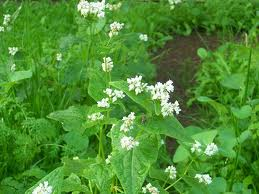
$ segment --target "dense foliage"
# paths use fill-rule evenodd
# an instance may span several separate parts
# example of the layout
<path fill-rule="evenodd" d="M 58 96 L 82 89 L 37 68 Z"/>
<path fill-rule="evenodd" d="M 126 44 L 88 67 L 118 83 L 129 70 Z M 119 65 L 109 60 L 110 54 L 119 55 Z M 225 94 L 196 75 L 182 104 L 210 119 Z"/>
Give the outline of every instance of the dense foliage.
<path fill-rule="evenodd" d="M 257 182 L 258 176 L 258 87 L 259 58 L 257 45 L 258 23 L 256 12 L 257 1 L 237 0 L 227 0 L 223 4 L 221 0 L 151 1 L 111 1 L 107 2 L 67 1 L 6 1 L 0 3 L 0 42 L 0 193 L 6 194 L 23 193 L 44 194 L 74 193 L 123 193 L 127 194 L 144 193 L 202 193 L 206 194 L 235 193 L 256 193 L 259 186 Z M 217 30 L 226 33 L 246 32 L 248 35 L 246 43 L 226 43 L 213 53 L 199 48 L 198 53 L 202 60 L 201 68 L 197 75 L 197 85 L 192 89 L 194 96 L 190 103 L 203 102 L 202 106 L 208 113 L 207 119 L 209 124 L 206 129 L 196 126 L 183 127 L 177 119 L 180 109 L 177 99 L 173 96 L 174 86 L 171 80 L 165 83 L 154 83 L 156 71 L 151 57 L 154 51 L 163 46 L 166 41 L 172 39 L 170 34 L 174 33 L 188 35 L 193 31 L 205 31 L 209 33 Z M 179 145 L 173 157 L 167 152 L 166 137 L 174 138 Z"/>

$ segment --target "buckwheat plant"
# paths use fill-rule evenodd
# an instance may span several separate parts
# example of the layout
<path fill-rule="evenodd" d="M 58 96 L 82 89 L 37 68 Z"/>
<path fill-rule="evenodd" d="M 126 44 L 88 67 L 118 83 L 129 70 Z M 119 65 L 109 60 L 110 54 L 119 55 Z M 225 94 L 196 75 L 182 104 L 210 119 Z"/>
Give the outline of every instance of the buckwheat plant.
<path fill-rule="evenodd" d="M 68 145 L 72 141 L 78 143 L 78 150 L 85 145 L 89 148 L 73 153 L 62 158 L 62 165 L 50 173 L 37 184 L 26 192 L 26 194 L 39 192 L 45 189 L 49 193 L 53 192 L 96 193 L 121 193 L 130 194 L 149 193 L 153 194 L 164 193 L 187 193 L 189 186 L 194 185 L 198 188 L 211 185 L 213 178 L 208 174 L 215 175 L 211 171 L 212 167 L 203 168 L 204 163 L 218 156 L 219 148 L 213 141 L 216 136 L 199 134 L 189 135 L 189 131 L 182 126 L 176 117 L 181 113 L 180 103 L 175 98 L 173 81 L 169 80 L 164 83 L 160 82 L 151 84 L 146 82 L 146 76 L 140 73 L 127 72 L 127 76 L 120 76 L 116 74 L 121 66 L 126 66 L 128 54 L 122 61 L 121 49 L 123 42 L 123 35 L 128 29 L 123 30 L 124 23 L 115 22 L 109 23 L 105 12 L 116 9 L 122 5 L 112 6 L 104 1 L 95 1 L 91 2 L 83 0 L 78 3 L 79 26 L 79 32 L 84 32 L 84 36 L 78 33 L 80 40 L 85 40 L 73 51 L 85 56 L 84 66 L 80 75 L 85 74 L 82 86 L 85 90 L 79 91 L 87 93 L 83 96 L 89 100 L 86 105 L 71 106 L 67 109 L 54 112 L 48 115 L 48 118 L 60 122 L 64 130 L 65 141 Z M 166 137 L 174 138 L 179 145 L 173 158 L 165 157 Z M 142 33 L 139 37 L 135 36 L 136 40 L 147 41 L 148 36 Z M 61 61 L 63 56 L 57 53 L 56 60 Z M 18 51 L 12 49 L 10 54 L 14 55 Z M 49 187 L 48 182 L 53 183 Z"/>

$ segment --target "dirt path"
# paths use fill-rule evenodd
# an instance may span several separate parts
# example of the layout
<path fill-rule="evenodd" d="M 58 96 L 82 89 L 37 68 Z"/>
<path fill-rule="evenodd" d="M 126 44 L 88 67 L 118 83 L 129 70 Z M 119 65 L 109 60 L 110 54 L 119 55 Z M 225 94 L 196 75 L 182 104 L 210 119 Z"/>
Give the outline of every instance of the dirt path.
<path fill-rule="evenodd" d="M 173 80 L 175 88 L 174 96 L 173 94 L 172 99 L 174 100 L 178 100 L 180 104 L 182 110 L 178 116 L 178 118 L 183 125 L 186 126 L 194 124 L 195 116 L 198 117 L 197 107 L 187 107 L 187 102 L 190 96 L 188 94 L 188 89 L 194 85 L 195 78 L 195 74 L 199 68 L 200 60 L 197 54 L 197 49 L 201 47 L 211 50 L 216 49 L 220 43 L 219 39 L 217 35 L 209 36 L 194 33 L 189 36 L 175 36 L 172 41 L 167 42 L 164 48 L 157 52 L 161 55 L 157 60 L 153 61 L 157 66 L 157 81 L 165 82 L 169 79 Z M 167 145 L 169 153 L 174 153 L 177 146 L 175 140 L 171 139 L 167 139 Z"/>
<path fill-rule="evenodd" d="M 218 46 L 220 42 L 217 35 L 209 36 L 203 35 L 197 35 L 197 33 L 194 33 L 189 36 L 175 36 L 172 41 L 167 42 L 164 48 L 157 53 L 162 53 L 161 57 L 153 62 L 157 65 L 157 81 L 165 82 L 169 79 L 173 80 L 175 88 L 175 91 L 173 96 L 173 100 L 178 100 L 181 106 L 182 111 L 178 118 L 184 126 L 191 124 L 190 115 L 195 114 L 195 107 L 188 108 L 186 104 L 188 99 L 188 94 L 187 90 L 193 86 L 194 82 L 195 74 L 197 71 L 200 63 L 200 59 L 197 55 L 197 49 L 201 47 L 211 50 L 214 50 Z"/>

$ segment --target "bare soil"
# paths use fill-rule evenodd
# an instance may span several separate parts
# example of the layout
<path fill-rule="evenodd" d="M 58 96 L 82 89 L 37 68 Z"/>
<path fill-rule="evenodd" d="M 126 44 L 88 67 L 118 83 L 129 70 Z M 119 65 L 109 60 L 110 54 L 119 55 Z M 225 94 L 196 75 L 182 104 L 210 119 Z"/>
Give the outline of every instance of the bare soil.
<path fill-rule="evenodd" d="M 191 125 L 197 112 L 196 106 L 191 107 L 187 107 L 187 102 L 189 98 L 188 89 L 194 85 L 195 81 L 195 74 L 199 68 L 200 60 L 197 54 L 197 49 L 202 47 L 208 50 L 213 50 L 217 48 L 220 43 L 219 39 L 217 35 L 212 35 L 210 36 L 202 34 L 194 33 L 189 36 L 175 36 L 172 41 L 167 42 L 164 48 L 158 51 L 157 55 L 161 56 L 154 61 L 152 61 L 156 64 L 157 70 L 157 81 L 165 82 L 169 79 L 173 80 L 175 88 L 175 91 L 172 97 L 174 100 L 178 100 L 180 104 L 182 110 L 178 116 L 179 121 L 185 126 Z M 176 148 L 176 141 L 172 139 L 168 139 L 167 142 L 168 151 L 172 154 Z"/>

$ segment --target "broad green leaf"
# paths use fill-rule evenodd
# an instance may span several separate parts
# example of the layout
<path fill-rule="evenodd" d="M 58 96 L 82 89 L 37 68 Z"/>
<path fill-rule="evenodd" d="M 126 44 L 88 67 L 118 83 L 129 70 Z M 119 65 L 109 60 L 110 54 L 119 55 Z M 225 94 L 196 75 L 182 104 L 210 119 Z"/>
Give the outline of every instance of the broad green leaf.
<path fill-rule="evenodd" d="M 208 185 L 208 189 L 210 194 L 220 194 L 225 192 L 227 188 L 227 183 L 225 179 L 221 177 L 215 177 L 214 179 L 213 177 L 213 181 L 212 183 Z"/>
<path fill-rule="evenodd" d="M 239 90 L 240 89 L 244 86 L 245 79 L 245 75 L 240 73 L 238 74 L 234 74 L 225 76 L 220 83 L 221 83 L 222 86 L 226 87 L 226 88 Z"/>
<path fill-rule="evenodd" d="M 180 147 L 179 145 L 173 157 L 173 161 L 174 163 L 178 163 L 188 159 L 190 155 L 190 152 L 187 150 L 186 149 L 184 146 L 180 145 Z"/>
<path fill-rule="evenodd" d="M 81 192 L 89 194 L 91 193 L 88 188 L 87 186 L 83 185 L 82 184 L 80 179 L 76 174 L 72 173 L 70 176 L 63 181 L 62 190 L 62 192 L 66 192 L 67 193 L 75 191 Z"/>
<path fill-rule="evenodd" d="M 92 164 L 96 162 L 95 159 L 76 159 L 72 160 L 72 159 L 65 158 L 63 159 L 64 169 L 64 174 L 65 176 L 69 176 L 72 172 L 73 173 L 81 177 L 82 176 L 84 175 L 84 171 L 87 167 L 88 169 L 91 163 Z"/>
<path fill-rule="evenodd" d="M 198 133 L 192 136 L 192 138 L 198 141 L 204 143 L 202 144 L 207 144 L 212 143 L 217 134 L 217 130 L 208 130 L 210 131 L 206 131 L 204 132 Z"/>
<path fill-rule="evenodd" d="M 242 143 L 251 137 L 252 137 L 252 132 L 249 130 L 245 130 L 245 132 L 244 130 L 238 138 L 238 143 Z"/>
<path fill-rule="evenodd" d="M 10 81 L 13 82 L 17 82 L 21 80 L 28 79 L 32 77 L 32 71 L 30 70 L 26 71 L 17 71 L 13 72 L 10 76 Z"/>
<path fill-rule="evenodd" d="M 88 137 L 83 135 L 76 131 L 71 131 L 67 133 L 64 136 L 64 140 L 69 148 L 70 149 L 74 150 L 72 151 L 81 152 L 86 151 L 89 143 L 89 141 Z"/>
<path fill-rule="evenodd" d="M 49 186 L 53 187 L 52 188 L 52 194 L 61 194 L 61 192 L 63 181 L 63 167 L 60 167 L 54 170 L 42 179 L 36 184 L 25 192 L 25 194 L 31 194 L 33 191 L 39 184 L 45 182 L 43 181 L 47 181 Z"/>
<path fill-rule="evenodd" d="M 231 110 L 235 117 L 239 119 L 244 119 L 250 117 L 252 113 L 252 109 L 251 106 L 247 105 L 243 106 L 239 109 L 240 108 L 237 108 L 231 107 Z"/>
<path fill-rule="evenodd" d="M 224 157 L 234 158 L 235 156 L 236 155 L 234 150 L 232 149 L 235 147 L 236 143 L 236 138 L 235 131 L 232 129 L 222 128 L 224 129 L 220 129 L 219 132 L 217 139 L 219 141 L 220 147 L 220 151 L 221 155 L 226 156 Z"/>
<path fill-rule="evenodd" d="M 127 150 L 122 148 L 120 142 L 121 138 L 125 135 L 120 131 L 118 127 L 114 127 L 111 132 L 112 144 L 113 149 L 111 163 L 115 173 L 119 179 L 122 186 L 124 190 L 125 194 L 138 194 L 152 164 L 157 160 L 159 147 L 160 143 L 160 138 L 156 135 L 147 133 L 143 131 L 141 135 L 137 136 L 136 140 L 139 141 L 139 145 L 131 150 Z"/>
<path fill-rule="evenodd" d="M 111 193 L 111 187 L 112 183 L 113 175 L 109 167 L 102 163 L 96 161 L 95 163 L 89 164 L 88 168 L 85 169 L 83 173 L 85 174 L 83 175 L 86 179 L 90 180 L 97 185 L 97 187 L 99 190 L 101 194 L 104 194 Z"/>
<path fill-rule="evenodd" d="M 102 98 L 106 98 L 107 96 L 103 91 L 107 88 L 108 80 L 108 74 L 102 71 L 101 70 L 101 63 L 97 61 L 94 68 L 89 68 L 88 71 L 89 79 L 88 92 L 91 97 L 96 101 L 100 101 Z M 98 65 L 99 63 L 99 67 L 98 69 Z"/>
<path fill-rule="evenodd" d="M 123 91 L 125 94 L 135 102 L 141 106 L 149 112 L 152 113 L 154 110 L 154 105 L 152 99 L 151 101 L 151 96 L 144 92 L 137 95 L 136 95 L 134 91 L 129 91 L 128 89 L 128 85 L 126 81 L 117 81 L 115 82 L 110 82 L 110 85 L 118 89 Z"/>
<path fill-rule="evenodd" d="M 157 134 L 162 134 L 170 137 L 175 138 L 180 141 L 187 142 L 191 142 L 193 141 L 190 136 L 187 135 L 184 128 L 178 120 L 174 117 L 164 117 L 166 118 L 160 117 L 151 117 L 153 118 L 148 118 L 146 124 L 144 124 L 144 128 L 145 127 L 147 131 Z"/>
<path fill-rule="evenodd" d="M 58 121 L 61 123 L 65 131 L 76 131 L 80 133 L 83 133 L 85 129 L 84 130 L 83 123 L 85 122 L 86 118 L 86 111 L 87 107 L 85 106 L 72 106 L 68 108 L 69 109 L 53 112 L 48 115 L 48 118 Z"/>

